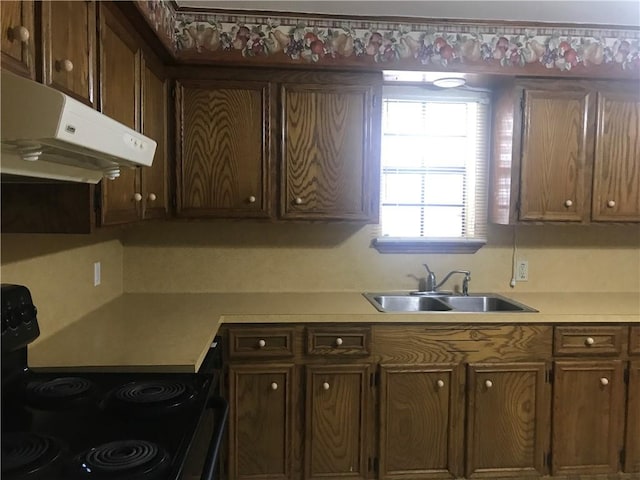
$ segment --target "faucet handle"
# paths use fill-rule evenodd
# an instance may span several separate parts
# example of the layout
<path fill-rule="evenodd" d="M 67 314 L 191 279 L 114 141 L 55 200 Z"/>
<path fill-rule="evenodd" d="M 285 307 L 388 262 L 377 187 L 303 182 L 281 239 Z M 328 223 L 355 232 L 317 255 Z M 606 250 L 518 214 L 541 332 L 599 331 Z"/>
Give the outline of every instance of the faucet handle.
<path fill-rule="evenodd" d="M 468 296 L 468 290 L 469 284 L 471 280 L 471 275 L 469 271 L 465 272 L 465 273 L 462 285 L 462 294 L 466 296 Z"/>
<path fill-rule="evenodd" d="M 423 265 L 426 269 L 428 273 L 426 278 L 425 279 L 425 286 L 424 290 L 428 292 L 431 292 L 436 290 L 436 283 L 437 283 L 435 274 L 429 267 L 425 262 Z"/>

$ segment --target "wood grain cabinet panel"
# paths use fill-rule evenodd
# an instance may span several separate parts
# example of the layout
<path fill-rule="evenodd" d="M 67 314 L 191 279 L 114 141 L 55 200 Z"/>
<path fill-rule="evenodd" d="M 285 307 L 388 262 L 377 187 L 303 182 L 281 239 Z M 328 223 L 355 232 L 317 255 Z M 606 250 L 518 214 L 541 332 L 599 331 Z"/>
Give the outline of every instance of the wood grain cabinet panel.
<path fill-rule="evenodd" d="M 468 368 L 467 391 L 467 465 L 466 470 L 468 478 L 495 478 L 509 476 L 520 478 L 542 476 L 546 471 L 545 455 L 549 445 L 549 428 L 550 390 L 545 380 L 546 363 L 486 364 L 470 364 Z"/>
<path fill-rule="evenodd" d="M 522 79 L 498 90 L 494 106 L 492 172 L 490 195 L 490 221 L 503 224 L 535 221 L 572 222 L 586 223 L 597 222 L 640 222 L 640 94 L 636 82 L 605 82 L 593 80 L 526 80 Z"/>
<path fill-rule="evenodd" d="M 40 3 L 42 14 L 42 79 L 43 83 L 66 93 L 92 106 L 96 106 L 95 89 L 96 51 L 96 3 L 92 1 L 45 1 Z M 116 61 L 117 57 L 112 58 Z"/>
<path fill-rule="evenodd" d="M 626 91 L 619 87 L 614 90 L 598 92 L 598 109 L 592 206 L 592 215 L 594 221 L 640 221 L 640 92 L 636 84 L 633 89 Z"/>
<path fill-rule="evenodd" d="M 291 463 L 293 446 L 292 441 L 293 423 L 295 416 L 293 409 L 293 384 L 292 379 L 294 367 L 290 364 L 247 364 L 245 365 L 231 365 L 229 373 L 230 416 L 229 421 L 229 478 L 237 480 L 256 479 L 293 480 Z"/>
<path fill-rule="evenodd" d="M 35 79 L 35 42 L 34 1 L 30 0 L 17 1 L 3 0 L 0 4 L 0 22 L 2 35 L 0 40 L 1 60 L 2 67 L 29 78 Z"/>
<path fill-rule="evenodd" d="M 425 365 L 409 364 L 405 365 L 381 365 L 380 391 L 379 476 L 380 480 L 405 479 L 417 480 L 439 478 L 456 478 L 462 474 L 463 450 L 464 405 L 458 364 L 439 364 Z"/>
<path fill-rule="evenodd" d="M 229 328 L 229 357 L 233 359 L 240 358 L 261 358 L 286 357 L 293 356 L 293 338 L 294 332 L 292 328 L 278 329 L 269 328 L 263 329 Z"/>
<path fill-rule="evenodd" d="M 351 356 L 366 356 L 370 354 L 370 349 L 371 329 L 368 327 L 359 328 L 347 327 L 334 327 L 326 328 L 308 327 L 306 330 L 307 337 L 306 348 L 306 353 L 310 355 Z"/>
<path fill-rule="evenodd" d="M 560 356 L 575 355 L 583 356 L 612 355 L 619 355 L 623 349 L 626 328 L 618 326 L 559 326 L 554 328 L 554 355 Z"/>
<path fill-rule="evenodd" d="M 582 361 L 559 361 L 554 364 L 554 380 L 552 434 L 552 474 L 557 475 L 613 473 L 619 471 L 619 454 L 622 447 L 625 406 L 624 401 L 625 387 L 623 377 L 623 366 L 620 360 L 604 360 L 596 362 Z"/>
<path fill-rule="evenodd" d="M 587 144 L 588 139 L 587 116 L 593 102 L 589 93 L 579 88 L 573 91 L 524 89 L 523 96 L 524 101 L 520 189 L 520 220 L 549 220 L 582 221 L 588 217 L 588 205 L 585 179 L 589 172 L 588 168 L 591 158 Z"/>
<path fill-rule="evenodd" d="M 374 122 L 378 117 L 373 115 L 375 95 L 374 87 L 370 85 L 344 85 L 282 84 L 281 89 L 282 129 L 280 210 L 282 218 L 293 219 L 317 219 L 368 220 L 377 219 L 377 201 L 373 204 L 378 186 L 373 180 L 378 174 L 379 163 L 375 161 L 377 141 L 373 138 L 377 131 Z"/>
<path fill-rule="evenodd" d="M 146 219 L 167 217 L 169 213 L 168 170 L 168 124 L 168 91 L 167 82 L 160 67 L 142 57 L 141 100 L 141 132 L 156 141 L 157 145 L 152 166 L 140 169 L 142 196 L 142 218 Z"/>
<path fill-rule="evenodd" d="M 178 191 L 177 214 L 184 217 L 268 217 L 270 213 L 270 131 L 270 84 L 263 82 L 224 81 L 201 81 L 180 80 L 177 85 L 176 106 L 178 118 Z"/>
<path fill-rule="evenodd" d="M 140 131 L 140 69 L 141 53 L 138 45 L 127 29 L 125 24 L 116 17 L 105 4 L 100 4 L 100 106 L 103 113 L 128 127 Z M 142 201 L 140 178 L 136 169 L 121 168 L 119 177 L 114 180 L 102 179 L 101 184 L 102 199 L 101 210 L 101 225 L 110 225 L 134 222 L 139 218 Z"/>
<path fill-rule="evenodd" d="M 629 363 L 628 377 L 626 434 L 624 472 L 640 472 L 640 360 L 635 360 Z"/>
<path fill-rule="evenodd" d="M 629 355 L 640 355 L 640 326 L 631 326 L 629 333 Z"/>
<path fill-rule="evenodd" d="M 366 479 L 368 475 L 367 439 L 369 434 L 369 406 L 370 400 L 369 365 L 355 365 L 339 365 L 307 366 L 305 414 L 306 421 L 304 434 L 305 442 L 305 479 L 331 479 L 335 478 L 356 479 Z"/>

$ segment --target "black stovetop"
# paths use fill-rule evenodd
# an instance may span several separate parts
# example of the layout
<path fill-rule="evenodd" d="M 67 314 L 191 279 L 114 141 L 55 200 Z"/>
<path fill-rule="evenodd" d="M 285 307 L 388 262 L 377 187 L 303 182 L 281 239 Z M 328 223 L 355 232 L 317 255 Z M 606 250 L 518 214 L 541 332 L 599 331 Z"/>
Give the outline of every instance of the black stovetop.
<path fill-rule="evenodd" d="M 162 480 L 179 478 L 185 456 L 203 411 L 210 388 L 218 380 L 210 376 L 191 374 L 102 373 L 63 375 L 58 374 L 26 372 L 11 384 L 3 386 L 2 403 L 2 478 L 6 480 L 23 479 L 72 480 L 77 479 Z"/>

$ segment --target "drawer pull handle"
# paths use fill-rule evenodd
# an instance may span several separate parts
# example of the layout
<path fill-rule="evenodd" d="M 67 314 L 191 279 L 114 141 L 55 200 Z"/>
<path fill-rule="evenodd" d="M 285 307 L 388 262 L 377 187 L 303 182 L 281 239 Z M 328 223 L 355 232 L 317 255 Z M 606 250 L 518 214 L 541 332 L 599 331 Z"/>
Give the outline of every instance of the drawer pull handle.
<path fill-rule="evenodd" d="M 302 198 L 298 197 L 296 197 L 294 201 L 295 204 L 297 205 L 301 205 L 303 203 Z"/>
<path fill-rule="evenodd" d="M 564 202 L 564 206 L 567 207 L 571 207 L 573 204 L 572 200 L 567 200 Z"/>
<path fill-rule="evenodd" d="M 148 198 L 148 200 L 152 202 L 156 200 L 157 198 L 156 194 L 154 193 L 149 193 Z"/>
<path fill-rule="evenodd" d="M 490 380 L 486 380 L 485 382 L 485 386 L 487 389 L 492 387 L 493 386 L 493 382 Z"/>
<path fill-rule="evenodd" d="M 600 380 L 601 385 L 603 386 L 607 386 L 609 384 L 609 380 L 605 377 L 602 377 Z"/>
<path fill-rule="evenodd" d="M 142 196 L 141 194 L 136 192 L 133 196 L 133 200 L 136 202 L 140 202 L 142 200 Z"/>
<path fill-rule="evenodd" d="M 266 341 L 264 339 L 260 339 L 258 342 L 258 347 L 260 348 L 264 348 L 266 345 Z"/>
<path fill-rule="evenodd" d="M 341 346 L 343 343 L 343 339 L 339 337 L 337 338 L 336 338 L 335 342 L 336 346 Z"/>
<path fill-rule="evenodd" d="M 71 60 L 67 59 L 63 59 L 56 62 L 56 70 L 59 71 L 70 72 L 73 70 L 74 66 Z"/>
<path fill-rule="evenodd" d="M 595 342 L 594 338 L 590 337 L 588 337 L 585 339 L 585 343 L 587 346 L 591 346 L 595 344 Z"/>
<path fill-rule="evenodd" d="M 272 382 L 270 386 L 271 390 L 275 390 L 274 391 L 278 389 L 278 384 L 276 382 Z"/>
<path fill-rule="evenodd" d="M 17 26 L 9 30 L 9 38 L 11 41 L 15 40 L 19 40 L 20 42 L 25 43 L 29 40 L 30 36 L 30 32 L 26 27 L 22 26 Z"/>
<path fill-rule="evenodd" d="M 255 203 L 256 201 L 256 197 L 252 195 L 248 197 L 248 202 L 251 203 Z"/>
<path fill-rule="evenodd" d="M 328 382 L 324 382 L 322 386 L 324 390 L 329 390 L 330 386 Z"/>
<path fill-rule="evenodd" d="M 443 388 L 445 384 L 445 382 L 443 380 L 439 379 L 436 383 L 438 388 Z"/>
<path fill-rule="evenodd" d="M 616 203 L 614 200 L 609 200 L 607 203 L 607 207 L 610 208 L 611 208 L 615 207 Z"/>

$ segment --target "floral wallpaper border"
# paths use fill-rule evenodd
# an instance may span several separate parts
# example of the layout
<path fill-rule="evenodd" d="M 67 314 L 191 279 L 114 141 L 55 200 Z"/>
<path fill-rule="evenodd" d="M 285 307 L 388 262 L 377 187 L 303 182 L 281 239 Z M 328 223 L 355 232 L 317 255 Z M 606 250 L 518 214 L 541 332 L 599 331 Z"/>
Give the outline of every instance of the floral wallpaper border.
<path fill-rule="evenodd" d="M 286 16 L 250 16 L 234 13 L 176 11 L 168 0 L 136 1 L 136 4 L 152 27 L 172 47 L 175 58 L 189 60 L 260 64 L 264 63 L 359 66 L 377 66 L 381 68 L 403 68 L 480 71 L 512 69 L 517 74 L 526 74 L 529 70 L 547 71 L 551 76 L 572 71 L 595 73 L 601 70 L 612 76 L 640 78 L 640 30 L 604 28 L 603 29 L 460 22 L 460 23 L 416 22 L 401 24 L 337 18 L 301 18 Z"/>

